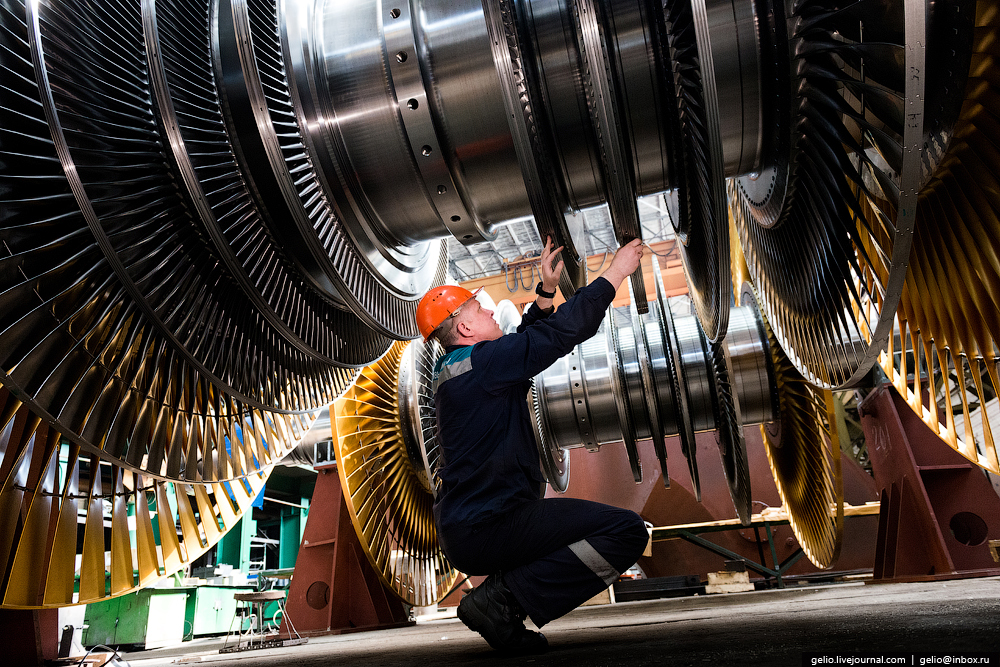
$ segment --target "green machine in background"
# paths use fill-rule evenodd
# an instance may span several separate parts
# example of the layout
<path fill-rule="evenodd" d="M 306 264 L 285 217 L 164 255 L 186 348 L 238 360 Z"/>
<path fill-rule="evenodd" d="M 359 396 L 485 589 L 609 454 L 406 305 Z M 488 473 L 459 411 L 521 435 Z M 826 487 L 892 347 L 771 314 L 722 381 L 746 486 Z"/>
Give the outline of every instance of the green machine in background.
<path fill-rule="evenodd" d="M 243 585 L 239 578 L 228 585 L 219 585 L 219 580 L 206 584 L 144 589 L 130 594 L 89 604 L 86 610 L 82 643 L 88 647 L 100 644 L 111 646 L 129 645 L 148 649 L 179 643 L 198 637 L 227 634 L 231 630 L 245 630 L 249 625 L 249 617 L 236 617 L 237 607 L 233 594 L 252 592 L 263 582 L 256 581 L 259 575 L 271 580 L 269 586 L 287 584 L 296 560 L 315 482 L 315 471 L 301 467 L 276 466 L 268 481 L 263 496 L 263 507 L 244 514 L 239 523 L 222 538 L 207 556 L 209 566 L 231 565 L 234 571 L 248 575 L 250 581 Z M 275 616 L 279 608 L 275 602 L 264 609 L 264 624 L 281 623 Z"/>
<path fill-rule="evenodd" d="M 177 644 L 195 637 L 226 634 L 231 628 L 242 628 L 246 621 L 236 619 L 236 602 L 233 594 L 252 592 L 253 587 L 240 587 L 204 585 L 170 588 L 153 588 L 87 605 L 82 643 L 88 647 L 100 644 L 111 646 L 131 645 L 148 649 Z"/>
<path fill-rule="evenodd" d="M 257 523 L 249 512 L 242 517 L 237 525 L 219 540 L 216 547 L 215 563 L 231 565 L 235 570 L 251 574 L 252 569 L 252 540 L 256 537 L 257 529 Z"/>
<path fill-rule="evenodd" d="M 234 569 L 253 575 L 260 571 L 293 568 L 297 557 L 315 483 L 315 471 L 298 466 L 276 466 L 269 477 L 263 496 L 263 506 L 244 516 L 238 525 L 218 542 L 215 563 L 232 565 Z"/>
<path fill-rule="evenodd" d="M 153 648 L 181 642 L 185 633 L 187 600 L 192 588 L 172 588 L 168 589 L 147 589 L 87 605 L 82 641 L 85 646 L 103 645 L 110 646 L 132 645 Z"/>
<path fill-rule="evenodd" d="M 312 468 L 282 465 L 274 468 L 266 486 L 263 507 L 253 512 L 255 531 L 252 536 L 249 571 L 285 569 L 294 567 L 301 541 L 315 484 L 316 474 Z M 220 550 L 219 563 L 228 562 L 224 560 Z"/>
<path fill-rule="evenodd" d="M 185 640 L 196 637 L 229 633 L 231 626 L 234 630 L 243 628 L 245 621 L 236 618 L 237 603 L 233 596 L 237 593 L 253 592 L 253 588 L 220 587 L 214 586 L 197 586 L 188 597 L 185 613 L 186 622 L 190 624 L 190 633 L 184 637 Z"/>

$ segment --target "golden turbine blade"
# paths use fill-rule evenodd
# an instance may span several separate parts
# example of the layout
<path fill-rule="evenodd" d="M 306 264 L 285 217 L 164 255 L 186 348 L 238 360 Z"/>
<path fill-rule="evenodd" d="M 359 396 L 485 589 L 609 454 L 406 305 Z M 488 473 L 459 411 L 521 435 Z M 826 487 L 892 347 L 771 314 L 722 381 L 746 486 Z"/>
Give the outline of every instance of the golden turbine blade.
<path fill-rule="evenodd" d="M 999 475 L 1000 471 L 995 435 L 1000 429 L 998 354 L 1000 350 L 1000 179 L 1000 153 L 995 148 L 1000 142 L 1000 80 L 996 75 L 1000 61 L 1000 4 L 995 0 L 978 0 L 970 68 L 963 105 L 946 153 L 921 191 L 910 266 L 896 320 L 896 334 L 879 360 L 882 368 L 916 414 L 951 447 L 970 460 Z"/>
<path fill-rule="evenodd" d="M 9 564 L 0 583 L 0 600 L 4 608 L 46 608 L 85 603 L 134 591 L 178 570 L 211 548 L 235 524 L 264 484 L 267 475 L 255 472 L 245 480 L 238 480 L 210 485 L 180 483 L 131 472 L 117 465 L 117 459 L 105 460 L 65 440 L 65 436 L 37 418 L 27 406 L 19 404 L 0 413 L 0 506 L 0 523 L 6 523 L 0 535 L 0 557 Z M 84 537 L 78 547 L 77 536 L 80 526 Z M 0 396 L 0 407 L 13 405 Z M 135 530 L 130 530 L 130 516 L 135 516 Z M 79 579 L 79 592 L 74 594 L 75 580 Z M 110 524 L 110 537 L 106 539 L 105 526 Z"/>
<path fill-rule="evenodd" d="M 459 574 L 449 565 L 437 542 L 431 509 L 434 496 L 418 478 L 418 467 L 407 447 L 400 417 L 400 365 L 405 347 L 419 343 L 399 342 L 375 363 L 362 370 L 358 380 L 331 408 L 331 419 L 337 441 L 336 454 L 344 495 L 353 524 L 369 561 L 386 587 L 407 603 L 420 606 L 432 604 L 444 598 Z"/>
<path fill-rule="evenodd" d="M 806 555 L 813 564 L 822 568 L 830 567 L 839 557 L 843 534 L 843 490 L 839 445 L 832 393 L 807 382 L 789 360 L 762 312 L 756 309 L 766 329 L 777 390 L 779 419 L 775 422 L 760 426 L 771 471 L 784 508 L 788 513 L 792 530 Z M 756 300 L 750 284 L 746 282 L 739 293 L 743 305 Z"/>

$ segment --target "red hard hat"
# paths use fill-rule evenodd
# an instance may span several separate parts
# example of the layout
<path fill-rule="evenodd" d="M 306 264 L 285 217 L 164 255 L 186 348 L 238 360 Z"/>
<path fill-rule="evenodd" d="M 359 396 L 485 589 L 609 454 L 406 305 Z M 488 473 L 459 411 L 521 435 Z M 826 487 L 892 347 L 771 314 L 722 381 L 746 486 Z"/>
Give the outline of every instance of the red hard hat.
<path fill-rule="evenodd" d="M 436 328 L 464 304 L 475 297 L 483 288 L 478 288 L 474 293 L 460 286 L 450 285 L 444 285 L 433 288 L 424 295 L 416 309 L 416 321 L 420 332 L 425 340 L 431 335 Z"/>

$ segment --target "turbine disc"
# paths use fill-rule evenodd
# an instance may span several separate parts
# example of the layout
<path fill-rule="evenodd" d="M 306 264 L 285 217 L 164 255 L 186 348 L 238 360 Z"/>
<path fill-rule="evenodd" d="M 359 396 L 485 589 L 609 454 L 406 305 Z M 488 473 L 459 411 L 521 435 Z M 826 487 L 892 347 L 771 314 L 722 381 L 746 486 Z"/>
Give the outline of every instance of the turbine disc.
<path fill-rule="evenodd" d="M 911 263 L 897 316 L 897 333 L 880 359 L 880 365 L 915 412 L 950 446 L 974 463 L 1000 474 L 996 436 L 1000 423 L 988 417 L 1000 391 L 998 356 L 1000 329 L 1000 263 L 996 250 L 1000 245 L 1000 203 L 995 195 L 1000 187 L 996 176 L 1000 160 L 995 148 L 1000 139 L 999 83 L 995 73 L 1000 55 L 1000 5 L 994 0 L 980 0 L 976 5 L 971 61 L 961 114 L 950 137 L 950 144 L 921 192 Z M 962 80 L 957 71 L 953 80 Z"/>
<path fill-rule="evenodd" d="M 568 297 L 587 283 L 587 270 L 586 259 L 569 229 L 565 216 L 570 207 L 557 182 L 549 147 L 545 141 L 547 131 L 539 131 L 545 122 L 545 115 L 537 113 L 532 101 L 540 99 L 536 77 L 523 53 L 523 39 L 517 28 L 516 5 L 508 0 L 488 0 L 482 3 L 493 45 L 493 60 L 502 84 L 503 99 L 518 161 L 521 167 L 537 230 L 543 242 L 551 235 L 554 247 L 563 247 L 564 269 L 559 279 L 560 290 Z"/>
<path fill-rule="evenodd" d="M 752 510 L 752 503 L 749 466 L 743 430 L 743 423 L 738 396 L 733 385 L 733 369 L 727 346 L 723 343 L 710 343 L 714 378 L 714 389 L 713 393 L 717 426 L 716 437 L 722 459 L 724 472 L 737 515 L 743 525 L 750 525 Z"/>
<path fill-rule="evenodd" d="M 200 237 L 170 176 L 155 128 L 140 8 L 134 4 L 59 5 L 12 3 L 3 18 L 0 82 L 11 94 L 0 98 L 0 156 L 17 159 L 19 169 L 0 172 L 5 195 L 0 232 L 5 254 L 0 259 L 0 381 L 38 415 L 91 455 L 152 478 L 212 482 L 244 475 L 281 457 L 304 432 L 321 404 L 352 382 L 354 370 L 326 365 L 283 342 L 281 336 L 263 326 L 209 253 L 194 241 Z M 71 20 L 79 15 L 92 16 L 90 23 Z M 237 442 L 230 457 L 223 444 Z"/>
<path fill-rule="evenodd" d="M 638 484 L 642 482 L 642 470 L 637 446 L 636 425 L 631 411 L 640 404 L 632 403 L 631 399 L 636 398 L 630 390 L 629 375 L 626 371 L 626 365 L 636 361 L 634 345 L 623 345 L 618 319 L 619 315 L 618 309 L 609 308 L 602 324 L 605 334 L 611 392 L 617 411 L 619 425 L 634 481 Z M 631 328 L 627 331 L 631 339 Z"/>
<path fill-rule="evenodd" d="M 551 432 L 545 412 L 545 403 L 539 400 L 534 378 L 528 398 L 529 408 L 533 417 L 532 422 L 532 429 L 539 452 L 543 472 L 548 483 L 555 491 L 562 493 L 567 490 L 570 477 L 570 463 L 569 452 L 556 446 L 554 440 L 549 436 Z"/>
<path fill-rule="evenodd" d="M 609 55 L 611 36 L 607 33 L 605 8 L 593 0 L 573 0 L 570 4 L 577 34 L 576 43 L 585 66 L 581 71 L 583 92 L 587 99 L 592 125 L 596 130 L 600 164 L 607 193 L 607 202 L 617 242 L 622 246 L 636 238 L 642 239 L 636 196 L 635 170 L 623 131 L 623 119 L 619 117 L 617 101 L 623 92 L 613 73 Z M 638 300 L 633 302 L 641 315 L 649 311 L 641 269 L 637 269 L 628 278 Z"/>
<path fill-rule="evenodd" d="M 393 345 L 384 357 L 362 371 L 357 381 L 334 405 L 337 464 L 349 512 L 366 554 L 385 586 L 410 605 L 421 606 L 434 604 L 445 596 L 456 580 L 457 573 L 448 562 L 438 543 L 432 510 L 433 496 L 420 481 L 418 471 L 408 451 L 399 415 L 404 408 L 399 401 L 399 371 L 404 349 L 408 343 L 399 342 Z"/>
<path fill-rule="evenodd" d="M 630 308 L 631 326 L 635 343 L 641 380 L 642 398 L 648 419 L 650 435 L 661 470 L 664 486 L 669 489 L 669 481 L 663 422 L 661 418 L 661 391 L 656 380 L 655 365 L 660 364 L 665 371 L 664 348 L 665 323 L 659 318 L 663 311 L 658 305 L 641 316 L 636 308 Z M 629 282 L 630 299 L 634 302 L 635 296 Z M 658 265 L 654 263 L 653 269 L 658 271 Z M 652 336 L 647 328 L 652 329 Z"/>
<path fill-rule="evenodd" d="M 146 1 L 142 3 L 144 32 L 156 105 L 169 141 L 165 142 L 188 195 L 214 251 L 247 298 L 273 329 L 307 358 L 334 365 L 358 368 L 383 355 L 393 341 L 371 330 L 355 314 L 334 307 L 307 286 L 280 248 L 280 244 L 243 178 L 226 130 L 224 113 L 215 84 L 211 54 L 212 47 L 209 21 L 210 2 Z"/>
<path fill-rule="evenodd" d="M 50 608 L 94 602 L 146 587 L 186 566 L 209 549 L 240 520 L 264 486 L 269 472 L 253 472 L 231 483 L 191 484 L 168 482 L 132 472 L 78 447 L 39 418 L 4 389 L 0 389 L 0 534 L 0 603 L 6 608 Z M 73 592 L 78 578 L 78 593 Z"/>
<path fill-rule="evenodd" d="M 728 185 L 734 216 L 757 295 L 777 337 L 792 362 L 808 381 L 823 387 L 844 387 L 856 382 L 870 370 L 891 332 L 909 258 L 918 190 L 923 178 L 926 91 L 934 91 L 934 76 L 907 76 L 907 72 L 924 72 L 926 34 L 939 18 L 954 11 L 910 0 L 862 0 L 846 3 L 813 0 L 788 5 L 788 16 L 782 17 L 783 3 L 774 3 L 775 21 L 769 28 L 777 79 L 775 133 L 760 173 L 735 179 Z M 947 123 L 947 111 L 933 116 Z"/>
<path fill-rule="evenodd" d="M 789 361 L 756 301 L 752 288 L 745 284 L 740 298 L 743 304 L 753 304 L 767 333 L 775 376 L 779 414 L 779 420 L 760 427 L 773 477 L 784 507 L 788 513 L 793 532 L 809 560 L 819 568 L 828 568 L 838 559 L 843 539 L 843 485 L 840 462 L 839 439 L 837 435 L 831 392 L 814 386 L 803 378 Z"/>
<path fill-rule="evenodd" d="M 284 63 L 277 2 L 273 0 L 221 0 L 215 18 L 213 51 L 217 70 L 224 83 L 222 91 L 230 112 L 226 117 L 233 134 L 241 139 L 237 146 L 249 176 L 276 234 L 282 234 L 299 268 L 316 290 L 341 307 L 349 308 L 371 328 L 390 339 L 413 339 L 419 335 L 415 322 L 416 298 L 432 285 L 442 282 L 446 258 L 443 242 L 427 242 L 415 250 L 419 257 L 411 257 L 410 290 L 401 278 L 395 286 L 379 276 L 378 266 L 406 264 L 400 257 L 371 259 L 356 244 L 366 236 L 361 228 L 350 233 L 333 202 L 330 185 L 321 179 L 306 148 Z M 248 44 L 250 48 L 238 48 L 239 43 Z M 391 247 L 382 249 L 391 255 Z"/>
<path fill-rule="evenodd" d="M 685 275 L 698 317 L 710 341 L 719 341 L 724 337 L 727 329 L 731 292 L 727 270 L 729 258 L 725 181 L 717 106 L 711 98 L 714 93 L 714 76 L 711 62 L 703 62 L 696 34 L 696 17 L 692 2 L 685 0 L 671 0 L 664 4 L 664 20 L 679 113 L 677 119 L 680 127 L 671 133 L 682 137 L 681 146 L 686 162 L 677 192 L 680 199 L 677 220 L 672 220 L 679 244 Z"/>
<path fill-rule="evenodd" d="M 434 395 L 431 389 L 434 364 L 444 352 L 437 340 L 426 341 L 417 338 L 404 348 L 398 372 L 399 409 L 400 426 L 410 459 L 414 464 L 419 482 L 425 489 L 436 497 L 439 481 L 436 476 L 440 463 L 441 453 L 437 440 L 437 428 Z"/>
<path fill-rule="evenodd" d="M 698 471 L 697 452 L 693 420 L 682 361 L 681 352 L 678 345 L 678 335 L 671 307 L 666 295 L 657 260 L 654 255 L 651 259 L 654 276 L 654 283 L 657 297 L 656 301 L 660 320 L 663 324 L 666 344 L 664 351 L 669 369 L 673 413 L 676 417 L 681 449 L 686 459 L 694 493 L 697 500 L 701 501 L 700 479 Z"/>

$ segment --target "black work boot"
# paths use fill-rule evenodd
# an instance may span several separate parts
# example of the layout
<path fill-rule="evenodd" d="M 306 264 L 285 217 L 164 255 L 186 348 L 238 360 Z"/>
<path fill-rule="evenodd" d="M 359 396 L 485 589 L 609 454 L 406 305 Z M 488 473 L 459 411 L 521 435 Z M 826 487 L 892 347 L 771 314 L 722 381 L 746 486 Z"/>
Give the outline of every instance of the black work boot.
<path fill-rule="evenodd" d="M 548 645 L 544 635 L 526 629 L 523 622 L 526 614 L 502 580 L 501 575 L 491 575 L 478 587 L 464 597 L 459 605 L 457 613 L 460 620 L 470 629 L 477 632 L 495 649 L 504 653 L 517 654 L 539 653 L 546 650 Z"/>

